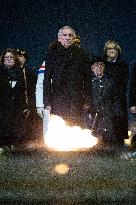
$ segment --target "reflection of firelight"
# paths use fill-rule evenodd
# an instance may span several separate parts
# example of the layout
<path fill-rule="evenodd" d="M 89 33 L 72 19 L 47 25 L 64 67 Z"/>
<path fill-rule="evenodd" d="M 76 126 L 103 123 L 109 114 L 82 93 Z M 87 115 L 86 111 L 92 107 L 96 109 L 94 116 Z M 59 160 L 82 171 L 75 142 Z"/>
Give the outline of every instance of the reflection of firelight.
<path fill-rule="evenodd" d="M 59 164 L 57 165 L 56 165 L 54 169 L 56 173 L 57 172 L 59 174 L 64 174 L 68 173 L 69 169 L 69 166 L 65 164 Z"/>
<path fill-rule="evenodd" d="M 56 151 L 76 151 L 85 150 L 90 148 L 94 146 L 98 143 L 98 139 L 92 135 L 91 131 L 88 129 L 81 129 L 80 127 L 76 126 L 71 127 L 66 125 L 65 121 L 60 117 L 55 115 L 52 115 L 49 122 L 48 126 L 48 130 L 45 135 L 44 140 L 47 147 L 49 149 Z"/>

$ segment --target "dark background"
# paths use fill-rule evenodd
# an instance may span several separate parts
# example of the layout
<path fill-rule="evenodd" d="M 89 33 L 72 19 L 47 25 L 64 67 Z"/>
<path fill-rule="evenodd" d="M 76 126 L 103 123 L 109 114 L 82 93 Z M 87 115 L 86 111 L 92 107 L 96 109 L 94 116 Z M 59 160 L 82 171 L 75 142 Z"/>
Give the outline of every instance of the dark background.
<path fill-rule="evenodd" d="M 108 40 L 111 39 L 118 41 L 122 49 L 122 57 L 130 64 L 135 61 L 136 53 L 135 55 L 136 45 L 136 0 L 67 0 L 63 1 L 53 0 L 9 0 L 4 1 L 0 0 L 0 53 L 6 48 L 10 47 L 15 48 L 24 48 L 29 54 L 30 58 L 28 63 L 30 66 L 38 68 L 42 63 L 49 44 L 51 42 L 57 38 L 58 29 L 65 25 L 69 25 L 75 29 L 80 34 L 82 42 L 82 46 L 91 53 L 100 54 L 103 50 L 104 43 Z"/>
<path fill-rule="evenodd" d="M 101 54 L 104 44 L 107 40 L 112 39 L 117 40 L 122 48 L 122 57 L 130 64 L 135 61 L 136 56 L 135 52 L 136 48 L 136 0 L 71 0 L 48 0 L 0 0 L 0 53 L 6 48 L 24 48 L 30 55 L 29 66 L 38 68 L 44 60 L 44 56 L 47 51 L 48 45 L 50 42 L 57 38 L 58 29 L 65 25 L 70 25 L 81 35 L 82 43 L 82 47 L 88 50 L 90 54 L 93 53 Z M 88 202 L 84 203 L 83 201 L 86 200 L 93 204 L 98 201 L 101 204 L 110 204 L 118 201 L 118 204 L 134 204 L 136 196 L 135 192 L 136 172 L 136 165 L 135 160 L 123 160 L 118 156 L 116 157 L 112 154 L 106 155 L 106 157 L 94 155 L 90 154 L 81 156 L 67 156 L 57 157 L 53 155 L 39 152 L 40 153 L 29 153 L 28 156 L 21 155 L 9 156 L 3 155 L 0 159 L 0 200 L 1 204 L 15 204 L 15 201 L 21 204 L 18 200 L 23 200 L 23 204 L 46 204 L 41 201 L 63 198 L 71 204 L 71 198 L 82 202 L 77 204 L 88 204 Z M 54 172 L 54 166 L 59 163 L 67 163 L 71 169 L 67 175 L 59 175 Z M 108 201 L 110 203 L 104 203 Z M 31 203 L 26 202 L 33 201 Z M 64 204 L 63 202 L 58 204 Z"/>

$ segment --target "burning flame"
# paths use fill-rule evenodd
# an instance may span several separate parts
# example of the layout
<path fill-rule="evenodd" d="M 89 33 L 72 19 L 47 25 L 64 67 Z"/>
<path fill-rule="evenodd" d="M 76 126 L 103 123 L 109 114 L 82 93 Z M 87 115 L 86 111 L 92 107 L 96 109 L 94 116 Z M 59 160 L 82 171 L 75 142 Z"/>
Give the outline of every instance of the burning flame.
<path fill-rule="evenodd" d="M 87 129 L 82 129 L 78 126 L 75 126 L 71 127 L 67 125 L 66 124 L 64 120 L 60 117 L 55 115 L 52 115 L 48 124 L 48 129 L 44 137 L 44 141 L 48 149 L 56 151 L 72 151 L 85 150 L 90 148 L 94 146 L 98 143 L 98 139 L 92 135 L 91 130 Z"/>

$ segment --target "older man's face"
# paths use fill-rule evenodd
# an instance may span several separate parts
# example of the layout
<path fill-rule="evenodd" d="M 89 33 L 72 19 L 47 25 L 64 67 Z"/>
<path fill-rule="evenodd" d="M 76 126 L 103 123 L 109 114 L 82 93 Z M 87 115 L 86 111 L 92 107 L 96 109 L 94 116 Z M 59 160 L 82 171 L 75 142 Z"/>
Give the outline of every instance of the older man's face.
<path fill-rule="evenodd" d="M 58 36 L 58 41 L 66 48 L 67 48 L 74 43 L 74 35 L 72 30 L 68 28 L 64 28 L 66 29 L 63 29 L 62 33 Z"/>

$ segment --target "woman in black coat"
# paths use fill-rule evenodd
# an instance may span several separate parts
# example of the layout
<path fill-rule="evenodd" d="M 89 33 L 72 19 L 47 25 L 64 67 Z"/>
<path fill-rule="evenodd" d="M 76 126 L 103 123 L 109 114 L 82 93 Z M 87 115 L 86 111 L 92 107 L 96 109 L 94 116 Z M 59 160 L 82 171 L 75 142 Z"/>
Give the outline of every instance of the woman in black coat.
<path fill-rule="evenodd" d="M 13 88 L 16 82 L 17 74 L 17 69 L 20 65 L 20 63 L 17 57 L 15 50 L 11 49 L 6 49 L 2 54 L 1 58 L 0 75 L 0 127 L 1 125 L 0 134 L 0 141 L 1 145 L 10 145 L 12 142 L 14 137 L 12 134 L 12 129 L 13 115 L 12 117 L 13 109 L 12 111 L 13 105 Z"/>
<path fill-rule="evenodd" d="M 114 123 L 116 134 L 117 142 L 119 145 L 123 145 L 124 143 L 124 139 L 127 138 L 128 138 L 128 118 L 127 99 L 127 89 L 129 74 L 129 70 L 128 66 L 126 62 L 121 61 L 120 55 L 121 53 L 121 49 L 119 45 L 116 41 L 112 41 L 110 40 L 105 43 L 104 51 L 105 67 L 105 71 L 107 74 L 112 76 L 115 81 L 116 89 L 116 96 L 114 106 Z"/>
<path fill-rule="evenodd" d="M 27 141 L 28 137 L 28 131 L 29 125 L 27 122 L 29 116 L 32 111 L 35 107 L 35 86 L 34 82 L 36 82 L 36 78 L 34 79 L 31 71 L 21 66 L 21 63 L 17 55 L 17 54 L 16 50 L 12 49 L 6 49 L 2 54 L 1 60 L 2 64 L 2 69 L 4 73 L 4 74 L 8 80 L 8 84 L 10 92 L 9 96 L 8 115 L 9 117 L 10 115 L 10 122 L 8 126 L 8 128 L 10 132 L 10 144 L 18 144 L 24 143 Z M 7 95 L 7 92 L 4 94 Z"/>

